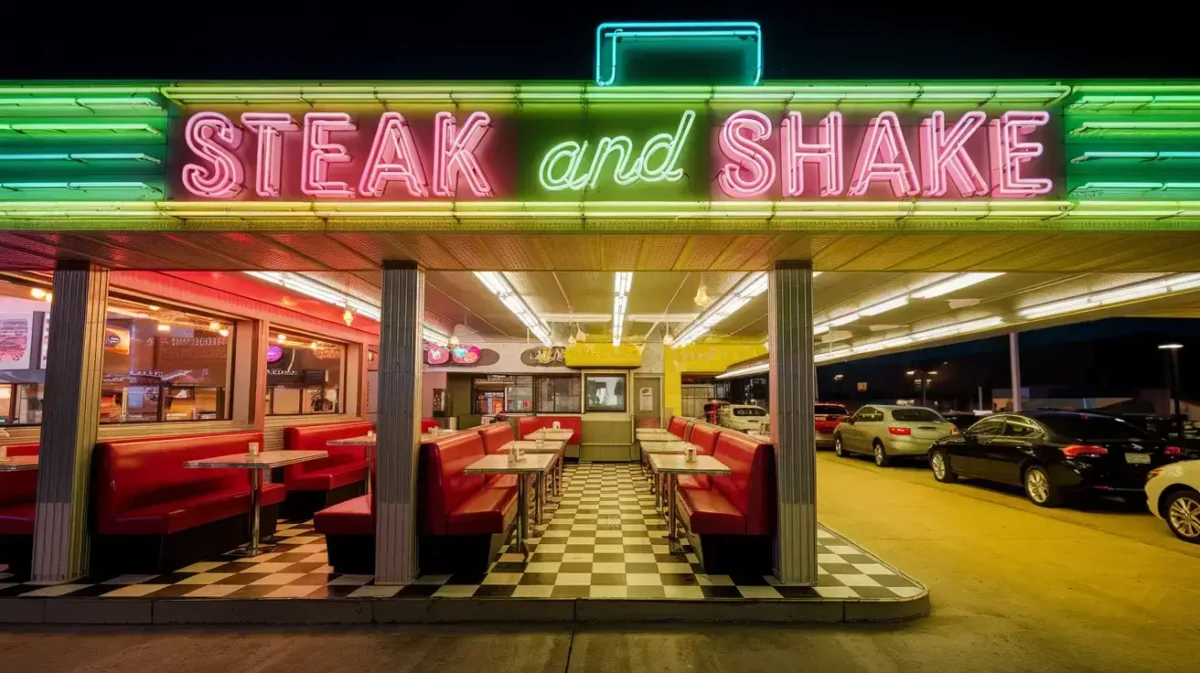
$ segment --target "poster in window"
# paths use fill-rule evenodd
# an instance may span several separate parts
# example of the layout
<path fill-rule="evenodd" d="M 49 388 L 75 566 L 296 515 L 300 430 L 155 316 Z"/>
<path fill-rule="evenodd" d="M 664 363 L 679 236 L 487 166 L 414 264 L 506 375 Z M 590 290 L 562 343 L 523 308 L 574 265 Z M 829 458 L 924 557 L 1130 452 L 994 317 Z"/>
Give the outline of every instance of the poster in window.
<path fill-rule="evenodd" d="M 40 369 L 46 370 L 48 358 L 48 351 L 50 327 L 50 323 L 51 317 L 49 312 L 43 313 L 42 332 L 42 342 L 40 360 Z"/>
<path fill-rule="evenodd" d="M 0 369 L 13 370 L 22 370 L 30 368 L 33 321 L 33 314 L 0 314 Z"/>

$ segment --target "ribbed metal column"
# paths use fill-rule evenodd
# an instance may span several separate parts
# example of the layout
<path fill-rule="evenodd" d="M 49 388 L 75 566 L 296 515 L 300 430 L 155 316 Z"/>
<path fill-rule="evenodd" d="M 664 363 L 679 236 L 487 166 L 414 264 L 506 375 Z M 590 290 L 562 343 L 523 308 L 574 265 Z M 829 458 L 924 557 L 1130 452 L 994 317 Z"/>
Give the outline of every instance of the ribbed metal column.
<path fill-rule="evenodd" d="M 60 261 L 54 272 L 45 392 L 43 404 L 32 572 L 32 581 L 49 583 L 70 581 L 85 576 L 88 571 L 88 544 L 87 533 L 90 467 L 92 452 L 97 439 L 103 364 L 103 344 L 109 276 L 108 270 L 82 261 Z"/>
<path fill-rule="evenodd" d="M 781 583 L 815 585 L 817 581 L 816 543 L 816 499 L 814 409 L 815 374 L 813 354 L 812 309 L 812 269 L 809 261 L 778 261 L 769 274 L 769 290 L 768 313 L 769 327 L 771 431 L 776 452 L 778 514 L 774 572 Z"/>
<path fill-rule="evenodd" d="M 382 273 L 382 307 L 378 378 L 379 397 L 377 427 L 375 507 L 377 521 L 376 584 L 403 584 L 416 579 L 419 572 L 417 550 L 417 482 L 421 373 L 421 327 L 423 314 L 424 274 L 414 261 L 385 261 Z"/>

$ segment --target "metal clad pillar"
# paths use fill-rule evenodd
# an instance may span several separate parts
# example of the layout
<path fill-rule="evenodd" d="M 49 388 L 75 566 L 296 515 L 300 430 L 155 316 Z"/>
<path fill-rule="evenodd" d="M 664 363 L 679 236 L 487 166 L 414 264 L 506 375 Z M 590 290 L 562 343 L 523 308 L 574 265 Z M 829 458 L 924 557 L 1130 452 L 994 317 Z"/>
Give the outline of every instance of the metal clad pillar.
<path fill-rule="evenodd" d="M 385 261 L 382 273 L 382 307 L 378 378 L 379 402 L 378 406 L 375 486 L 376 548 L 376 584 L 404 584 L 416 579 L 419 572 L 417 550 L 417 481 L 421 376 L 421 346 L 424 288 L 424 273 L 413 261 Z"/>
<path fill-rule="evenodd" d="M 98 430 L 109 271 L 85 261 L 66 260 L 58 263 L 54 273 L 45 391 L 40 441 L 38 482 L 31 580 L 37 582 L 54 583 L 74 580 L 88 574 L 88 541 L 87 534 L 90 464 Z"/>
<path fill-rule="evenodd" d="M 1021 412 L 1021 384 L 1020 365 L 1019 342 L 1019 335 L 1016 331 L 1009 334 L 1010 350 L 1010 363 L 1012 394 L 1012 412 Z"/>
<path fill-rule="evenodd" d="M 775 574 L 781 582 L 788 584 L 816 585 L 817 581 L 816 536 L 814 405 L 815 385 L 814 349 L 812 325 L 812 270 L 810 261 L 778 261 L 769 273 L 768 306 L 770 367 L 770 400 L 771 426 L 776 458 L 778 514 L 775 553 Z"/>

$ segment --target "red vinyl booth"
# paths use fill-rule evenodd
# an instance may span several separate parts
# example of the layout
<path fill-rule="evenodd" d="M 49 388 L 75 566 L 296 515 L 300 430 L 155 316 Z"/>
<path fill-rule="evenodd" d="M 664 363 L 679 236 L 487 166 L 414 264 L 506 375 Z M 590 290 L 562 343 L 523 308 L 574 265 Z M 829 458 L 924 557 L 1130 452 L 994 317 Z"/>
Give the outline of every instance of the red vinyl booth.
<path fill-rule="evenodd" d="M 22 576 L 28 572 L 31 561 L 38 474 L 37 469 L 12 472 L 0 472 L 0 565 L 9 565 L 9 571 Z M 11 444 L 6 447 L 8 457 L 38 455 L 39 443 Z"/>
<path fill-rule="evenodd" d="M 698 423 L 693 426 L 690 442 L 698 447 L 698 453 L 704 455 L 712 455 L 718 437 L 723 429 L 717 426 Z M 701 488 L 708 489 L 710 485 L 709 477 L 705 475 L 681 475 L 677 478 L 679 488 Z"/>
<path fill-rule="evenodd" d="M 512 426 L 507 422 L 493 422 L 493 423 L 478 427 L 478 435 L 482 440 L 484 451 L 487 453 L 497 453 L 506 445 L 514 440 L 514 436 Z"/>
<path fill-rule="evenodd" d="M 423 418 L 421 421 L 421 433 L 424 434 L 429 432 L 435 428 L 440 427 L 440 423 L 435 418 Z"/>
<path fill-rule="evenodd" d="M 374 429 L 374 423 L 358 422 L 289 427 L 284 430 L 284 449 L 289 450 L 315 450 L 328 452 L 329 458 L 290 465 L 284 468 L 284 481 L 288 489 L 287 498 L 282 508 L 282 515 L 289 520 L 307 521 L 317 511 L 363 494 L 366 463 L 366 446 L 332 446 L 327 443 L 331 440 L 352 438 L 363 436 Z"/>
<path fill-rule="evenodd" d="M 422 508 L 421 521 L 421 567 L 428 572 L 483 572 L 497 555 L 501 544 L 512 528 L 517 514 L 517 487 L 503 482 L 489 482 L 485 474 L 464 474 L 465 468 L 485 455 L 483 430 L 478 433 L 463 432 L 421 445 L 420 487 Z"/>
<path fill-rule="evenodd" d="M 669 422 L 668 429 L 667 431 L 683 440 L 688 424 L 687 419 L 675 416 L 672 417 Z"/>
<path fill-rule="evenodd" d="M 731 476 L 712 476 L 708 488 L 680 488 L 677 495 L 680 514 L 706 571 L 710 573 L 750 572 L 766 574 L 771 571 L 773 538 L 775 530 L 776 502 L 774 447 L 768 442 L 762 442 L 740 432 L 723 431 L 717 435 L 713 456 L 731 469 Z"/>
<path fill-rule="evenodd" d="M 375 538 L 374 496 L 369 494 L 349 499 L 317 512 L 313 517 L 315 530 L 325 536 L 329 563 L 337 573 L 374 574 Z"/>
<path fill-rule="evenodd" d="M 540 429 L 554 427 L 554 423 L 558 422 L 561 429 L 573 431 L 572 437 L 566 441 L 567 445 L 577 445 L 581 443 L 582 419 L 578 416 L 560 416 L 548 415 L 546 416 L 527 416 L 518 418 L 518 434 L 521 439 Z"/>
<path fill-rule="evenodd" d="M 248 540 L 248 516 L 250 509 L 250 476 L 245 469 L 185 468 L 184 462 L 246 452 L 250 443 L 264 441 L 260 432 L 227 433 L 133 439 L 97 444 L 93 457 L 93 570 L 97 572 L 165 573 L 227 551 Z M 266 537 L 274 533 L 279 503 L 284 500 L 286 489 L 283 484 L 264 484 L 262 491 L 261 536 Z"/>

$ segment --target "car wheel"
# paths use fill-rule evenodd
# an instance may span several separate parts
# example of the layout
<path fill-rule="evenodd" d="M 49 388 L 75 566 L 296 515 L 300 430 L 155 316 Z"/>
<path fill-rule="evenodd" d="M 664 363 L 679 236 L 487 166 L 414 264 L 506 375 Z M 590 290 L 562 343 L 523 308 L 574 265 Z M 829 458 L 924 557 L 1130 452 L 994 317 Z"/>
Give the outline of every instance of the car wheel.
<path fill-rule="evenodd" d="M 873 444 L 874 463 L 880 467 L 885 467 L 889 465 L 891 461 L 882 443 L 877 439 Z"/>
<path fill-rule="evenodd" d="M 1188 489 L 1177 491 L 1171 495 L 1164 508 L 1164 517 L 1173 533 L 1182 540 L 1192 543 L 1200 543 L 1200 493 Z"/>
<path fill-rule="evenodd" d="M 930 457 L 930 466 L 937 481 L 943 483 L 954 483 L 958 481 L 958 476 L 951 470 L 949 457 L 944 450 L 935 450 Z"/>
<path fill-rule="evenodd" d="M 1063 500 L 1062 488 L 1052 485 L 1048 474 L 1043 467 L 1035 465 L 1027 469 L 1023 480 L 1027 497 L 1037 505 L 1044 507 L 1056 507 L 1061 505 Z"/>
<path fill-rule="evenodd" d="M 837 433 L 834 440 L 834 451 L 836 456 L 841 457 L 846 457 L 846 453 L 843 446 L 841 435 Z"/>

